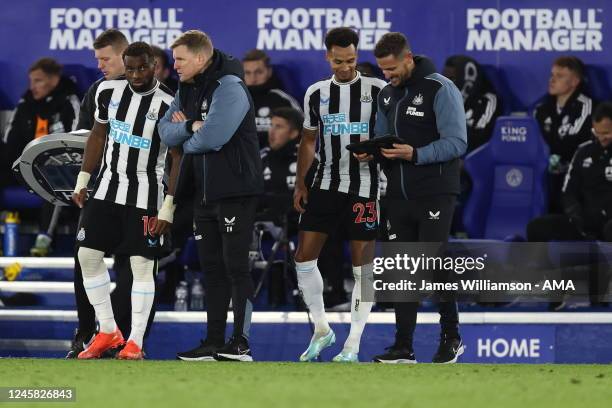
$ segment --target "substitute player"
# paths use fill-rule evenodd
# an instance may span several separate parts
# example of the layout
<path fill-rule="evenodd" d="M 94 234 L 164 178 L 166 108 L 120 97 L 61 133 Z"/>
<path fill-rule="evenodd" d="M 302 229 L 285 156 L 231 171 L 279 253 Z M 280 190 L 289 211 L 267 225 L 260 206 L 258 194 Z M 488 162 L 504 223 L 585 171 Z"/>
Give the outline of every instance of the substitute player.
<path fill-rule="evenodd" d="M 110 277 L 103 261 L 104 252 L 129 256 L 133 277 L 131 298 L 132 306 L 132 329 L 127 343 L 117 356 L 121 359 L 143 359 L 142 342 L 155 291 L 154 275 L 157 268 L 157 260 L 163 237 L 173 220 L 173 195 L 180 158 L 178 151 L 173 151 L 168 193 L 164 200 L 162 180 L 167 148 L 160 140 L 157 129 L 158 120 L 163 116 L 173 99 L 171 91 L 154 78 L 155 61 L 153 51 L 147 43 L 137 42 L 128 46 L 123 53 L 126 76 L 102 82 L 98 87 L 95 98 L 95 123 L 86 144 L 83 163 L 72 198 L 78 206 L 84 208 L 83 220 L 77 235 L 79 260 L 82 268 L 84 288 L 95 312 L 101 328 L 92 343 L 77 356 L 81 359 L 98 358 L 107 350 L 121 346 L 125 340 L 115 321 L 110 299 Z M 91 198 L 86 201 L 87 187 L 91 174 L 100 163 L 101 166 Z"/>
<path fill-rule="evenodd" d="M 309 87 L 305 96 L 304 109 L 305 116 L 303 137 L 299 147 L 296 185 L 294 195 L 294 207 L 301 213 L 298 249 L 295 258 L 299 287 L 314 322 L 315 332 L 306 351 L 300 357 L 300 361 L 313 361 L 321 351 L 335 342 L 335 335 L 329 326 L 325 315 L 323 297 L 323 281 L 317 265 L 317 260 L 328 235 L 338 227 L 345 228 L 350 242 L 352 263 L 355 280 L 351 303 L 351 330 L 341 353 L 334 357 L 334 361 L 347 362 L 358 361 L 360 339 L 373 303 L 369 301 L 362 301 L 361 283 L 372 280 L 371 265 L 378 222 L 377 206 L 378 186 L 378 175 L 376 163 L 359 163 L 345 147 L 350 143 L 366 140 L 373 136 L 378 92 L 386 85 L 382 80 L 362 76 L 356 69 L 359 36 L 350 28 L 334 28 L 325 36 L 326 56 L 333 73 L 331 78 L 317 82 Z M 307 189 L 304 178 L 314 159 L 317 138 L 319 142 L 320 161 L 310 193 Z"/>

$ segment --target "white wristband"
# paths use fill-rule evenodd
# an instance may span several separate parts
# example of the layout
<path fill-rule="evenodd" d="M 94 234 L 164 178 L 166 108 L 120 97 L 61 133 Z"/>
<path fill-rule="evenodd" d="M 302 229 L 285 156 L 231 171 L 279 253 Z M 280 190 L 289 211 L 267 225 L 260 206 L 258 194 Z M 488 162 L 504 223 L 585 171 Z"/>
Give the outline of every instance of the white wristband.
<path fill-rule="evenodd" d="M 83 188 L 87 188 L 87 186 L 91 177 L 91 174 L 83 171 L 80 171 L 78 175 L 76 185 L 74 191 L 75 194 L 79 194 L 80 192 Z"/>
<path fill-rule="evenodd" d="M 166 195 L 164 201 L 160 210 L 159 210 L 157 218 L 168 222 L 173 224 L 173 216 L 176 205 L 174 203 L 174 197 L 170 195 Z"/>

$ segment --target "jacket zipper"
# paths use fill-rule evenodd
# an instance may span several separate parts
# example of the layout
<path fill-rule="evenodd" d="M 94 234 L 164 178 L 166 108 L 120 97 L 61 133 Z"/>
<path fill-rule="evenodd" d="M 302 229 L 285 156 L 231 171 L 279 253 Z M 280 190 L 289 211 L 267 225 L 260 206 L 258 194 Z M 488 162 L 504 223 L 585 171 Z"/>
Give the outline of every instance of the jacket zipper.
<path fill-rule="evenodd" d="M 399 107 L 400 103 L 407 97 L 408 93 L 408 89 L 406 87 L 404 94 L 404 95 L 397 103 L 395 109 L 394 127 L 396 136 L 399 137 L 399 134 L 397 126 L 397 122 Z M 399 165 L 400 163 L 400 175 L 401 187 L 403 195 L 406 200 L 408 200 L 404 185 L 403 162 L 403 160 L 400 160 Z"/>

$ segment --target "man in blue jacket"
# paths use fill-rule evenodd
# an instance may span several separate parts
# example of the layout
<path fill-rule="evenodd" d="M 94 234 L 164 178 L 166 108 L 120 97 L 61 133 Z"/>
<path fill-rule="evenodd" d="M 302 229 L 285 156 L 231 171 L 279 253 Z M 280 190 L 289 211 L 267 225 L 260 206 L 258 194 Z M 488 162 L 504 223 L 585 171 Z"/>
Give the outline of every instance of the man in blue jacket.
<path fill-rule="evenodd" d="M 248 253 L 251 240 L 258 195 L 263 192 L 263 176 L 256 130 L 254 104 L 242 79 L 243 73 L 241 62 L 214 48 L 211 39 L 201 31 L 191 30 L 182 34 L 171 46 L 180 83 L 174 102 L 159 124 L 161 139 L 169 146 L 182 146 L 184 156 L 177 184 L 176 198 L 194 197 L 195 237 L 201 264 L 204 271 L 208 303 L 208 319 L 207 338 L 195 349 L 177 354 L 178 359 L 202 361 L 220 360 L 253 361 L 248 342 L 254 288 L 248 265 Z M 230 299 L 233 305 L 234 319 L 233 335 L 224 346 L 226 320 Z"/>
<path fill-rule="evenodd" d="M 381 148 L 381 153 L 387 159 L 384 170 L 388 180 L 386 195 L 388 202 L 388 232 L 390 242 L 411 242 L 438 243 L 442 249 L 448 240 L 456 196 L 459 192 L 460 158 L 466 151 L 467 143 L 466 119 L 461 93 L 451 81 L 438 73 L 429 59 L 419 56 L 414 56 L 404 35 L 400 33 L 386 33 L 377 43 L 374 52 L 378 64 L 389 83 L 378 95 L 378 109 L 375 130 L 377 136 L 396 135 L 404 142 L 389 149 Z M 395 302 L 396 326 L 396 342 L 386 353 L 374 357 L 374 361 L 388 363 L 416 363 L 412 345 L 418 305 L 415 301 Z M 463 353 L 463 345 L 459 335 L 457 305 L 451 292 L 439 304 L 442 330 L 440 344 L 432 362 L 441 363 L 456 362 L 459 355 Z M 367 160 L 372 158 L 364 154 L 357 157 L 361 160 Z M 440 256 L 441 250 L 432 255 Z"/>

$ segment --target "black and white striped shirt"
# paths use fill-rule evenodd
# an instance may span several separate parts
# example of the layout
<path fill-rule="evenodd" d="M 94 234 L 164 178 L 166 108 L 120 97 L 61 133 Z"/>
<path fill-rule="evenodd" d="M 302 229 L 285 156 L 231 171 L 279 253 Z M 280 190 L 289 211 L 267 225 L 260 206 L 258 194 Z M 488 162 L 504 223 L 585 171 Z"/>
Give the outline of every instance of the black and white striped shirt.
<path fill-rule="evenodd" d="M 95 98 L 96 103 L 95 120 L 101 123 L 107 124 L 107 138 L 100 170 L 93 193 L 93 198 L 144 209 L 159 209 L 163 201 L 163 177 L 167 146 L 160 141 L 157 124 L 173 101 L 172 92 L 157 80 L 155 86 L 149 91 L 140 94 L 131 89 L 126 79 L 103 81 L 99 86 Z"/>
<path fill-rule="evenodd" d="M 304 129 L 318 130 L 319 136 L 318 156 L 320 160 L 313 183 L 313 188 L 341 192 L 368 198 L 378 198 L 378 177 L 377 166 L 374 162 L 362 163 L 356 160 L 346 148 L 348 144 L 365 140 L 374 136 L 374 127 L 377 108 L 377 95 L 386 83 L 380 79 L 362 76 L 358 71 L 356 78 L 349 82 L 343 83 L 336 81 L 334 77 L 320 81 L 310 86 L 305 94 L 304 109 L 305 114 Z"/>

